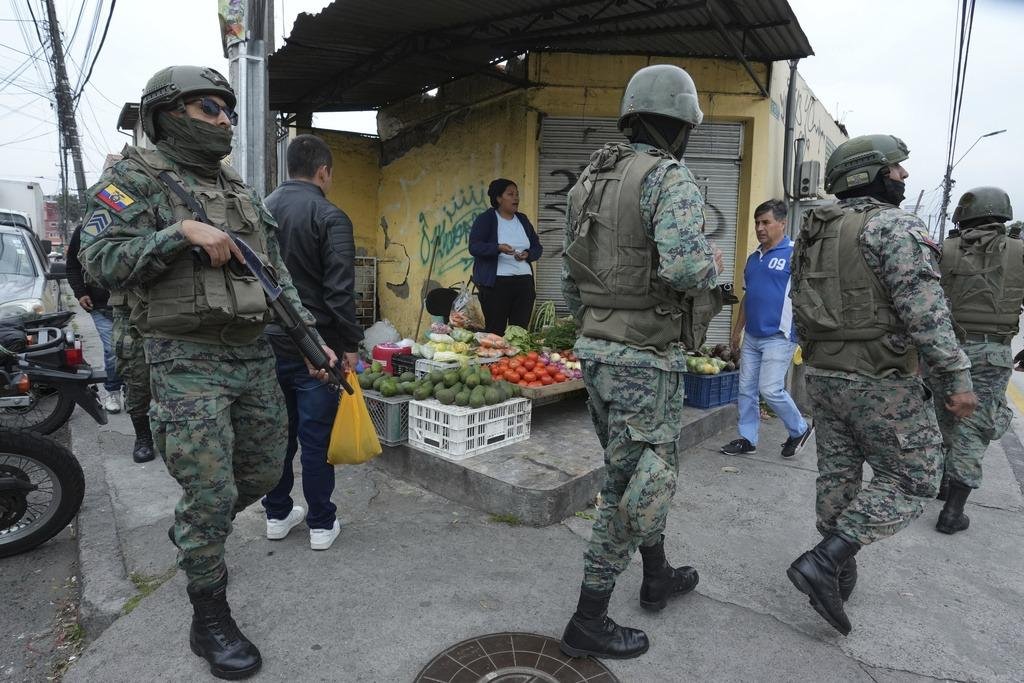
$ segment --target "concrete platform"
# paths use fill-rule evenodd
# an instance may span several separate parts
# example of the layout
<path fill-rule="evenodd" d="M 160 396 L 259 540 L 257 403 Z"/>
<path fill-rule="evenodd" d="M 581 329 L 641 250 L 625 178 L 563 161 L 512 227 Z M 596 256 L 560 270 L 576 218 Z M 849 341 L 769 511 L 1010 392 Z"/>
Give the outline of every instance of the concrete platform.
<path fill-rule="evenodd" d="M 557 523 L 592 504 L 603 482 L 603 456 L 584 400 L 575 398 L 533 408 L 530 440 L 455 462 L 405 446 L 384 447 L 384 453 L 374 461 L 377 467 L 453 501 L 494 514 L 511 516 L 528 525 L 543 526 Z M 735 427 L 737 416 L 735 403 L 706 410 L 685 407 L 680 446 L 684 451 L 724 429 Z"/>

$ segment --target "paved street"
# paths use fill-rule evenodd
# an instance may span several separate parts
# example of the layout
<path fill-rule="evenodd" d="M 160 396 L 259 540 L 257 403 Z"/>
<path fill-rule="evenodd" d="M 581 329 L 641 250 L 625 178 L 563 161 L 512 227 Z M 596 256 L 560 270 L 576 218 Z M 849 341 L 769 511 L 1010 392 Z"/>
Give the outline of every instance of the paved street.
<path fill-rule="evenodd" d="M 610 612 L 621 623 L 646 629 L 653 640 L 650 652 L 636 660 L 608 664 L 622 681 L 737 680 L 891 681 L 942 680 L 1019 681 L 1023 663 L 1019 648 L 1024 620 L 1024 498 L 1008 459 L 1017 435 L 992 446 L 987 456 L 985 486 L 970 499 L 971 530 L 951 537 L 934 532 L 938 501 L 906 531 L 859 553 L 861 581 L 847 608 L 855 630 L 845 639 L 826 625 L 784 577 L 788 562 L 813 544 L 814 441 L 792 461 L 781 460 L 774 446 L 785 438 L 778 424 L 768 422 L 757 455 L 737 458 L 720 455 L 717 447 L 734 436 L 727 432 L 686 453 L 666 543 L 671 558 L 697 566 L 702 578 L 696 592 L 655 615 L 641 611 L 636 599 L 641 577 L 639 558 L 622 575 Z M 341 468 L 335 497 L 345 529 L 332 550 L 313 554 L 303 525 L 281 542 L 267 542 L 258 506 L 240 515 L 228 544 L 232 607 L 246 633 L 262 648 L 266 665 L 258 680 L 411 681 L 436 653 L 470 636 L 506 631 L 526 631 L 558 637 L 575 604 L 589 522 L 585 515 L 545 528 L 515 527 L 441 498 L 369 466 Z M 174 565 L 166 534 L 178 488 L 158 462 L 138 467 L 129 461 L 130 429 L 122 416 L 101 429 L 75 415 L 75 450 L 95 481 L 83 510 L 84 615 L 92 644 L 67 674 L 67 681 L 208 680 L 204 664 L 187 650 L 189 609 L 180 572 L 159 586 L 160 575 Z M 159 587 L 103 632 L 104 614 L 140 592 L 128 576 Z"/>

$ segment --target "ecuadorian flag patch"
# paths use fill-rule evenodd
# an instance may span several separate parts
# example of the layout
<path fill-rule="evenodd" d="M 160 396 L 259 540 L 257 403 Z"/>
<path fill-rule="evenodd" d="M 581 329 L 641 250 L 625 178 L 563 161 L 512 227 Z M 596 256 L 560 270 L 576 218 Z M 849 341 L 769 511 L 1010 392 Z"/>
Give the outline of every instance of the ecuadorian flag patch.
<path fill-rule="evenodd" d="M 111 224 L 113 220 L 110 212 L 105 209 L 96 209 L 91 215 L 87 221 L 82 225 L 82 234 L 92 237 L 96 237 L 105 231 Z"/>
<path fill-rule="evenodd" d="M 133 198 L 115 185 L 111 183 L 97 193 L 96 197 L 114 211 L 119 212 L 127 208 L 135 202 Z"/>

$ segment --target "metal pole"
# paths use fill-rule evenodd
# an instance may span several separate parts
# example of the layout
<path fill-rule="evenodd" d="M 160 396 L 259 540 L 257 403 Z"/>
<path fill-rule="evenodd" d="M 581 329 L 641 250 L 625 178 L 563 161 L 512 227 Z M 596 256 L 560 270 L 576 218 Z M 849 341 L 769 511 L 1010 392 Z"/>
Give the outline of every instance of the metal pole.
<path fill-rule="evenodd" d="M 919 196 L 915 205 L 914 209 L 912 213 L 916 216 L 921 204 L 924 192 L 924 189 L 922 189 L 919 194 Z"/>
<path fill-rule="evenodd" d="M 946 172 L 943 181 L 943 193 L 942 206 L 938 223 L 939 241 L 944 240 L 948 206 L 950 199 L 952 187 L 955 183 L 951 177 L 952 171 L 980 141 L 981 139 L 997 135 L 1006 132 L 1006 128 L 981 135 L 955 162 L 947 166 Z"/>
<path fill-rule="evenodd" d="M 246 183 L 262 196 L 267 193 L 267 176 L 265 164 L 267 105 L 266 46 L 265 40 L 266 14 L 272 11 L 272 0 L 250 0 L 245 4 L 244 17 L 245 36 L 243 40 L 228 47 L 229 69 L 229 78 L 236 93 L 239 122 L 235 132 L 232 158 L 233 164 Z"/>
<path fill-rule="evenodd" d="M 84 210 L 87 185 L 84 172 L 80 143 L 75 116 L 75 112 L 65 65 L 63 45 L 61 41 L 59 25 L 53 0 L 46 0 L 47 21 L 50 38 L 55 77 L 55 94 L 57 103 L 59 128 L 64 140 L 64 146 L 70 150 L 74 166 L 78 197 L 78 215 L 75 220 L 80 219 Z"/>

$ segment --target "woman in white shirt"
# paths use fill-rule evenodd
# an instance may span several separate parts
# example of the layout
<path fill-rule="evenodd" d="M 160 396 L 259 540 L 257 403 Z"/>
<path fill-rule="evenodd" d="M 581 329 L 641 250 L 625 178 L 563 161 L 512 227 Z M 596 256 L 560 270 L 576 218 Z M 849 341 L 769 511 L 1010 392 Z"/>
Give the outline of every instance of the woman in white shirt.
<path fill-rule="evenodd" d="M 536 232 L 526 215 L 518 212 L 519 194 L 517 185 L 511 180 L 500 178 L 491 182 L 487 192 L 493 207 L 477 216 L 471 229 L 469 239 L 469 253 L 474 256 L 473 280 L 477 287 L 488 333 L 503 334 L 508 324 L 528 327 L 535 300 L 535 290 L 532 263 L 541 257 L 543 249 Z"/>

